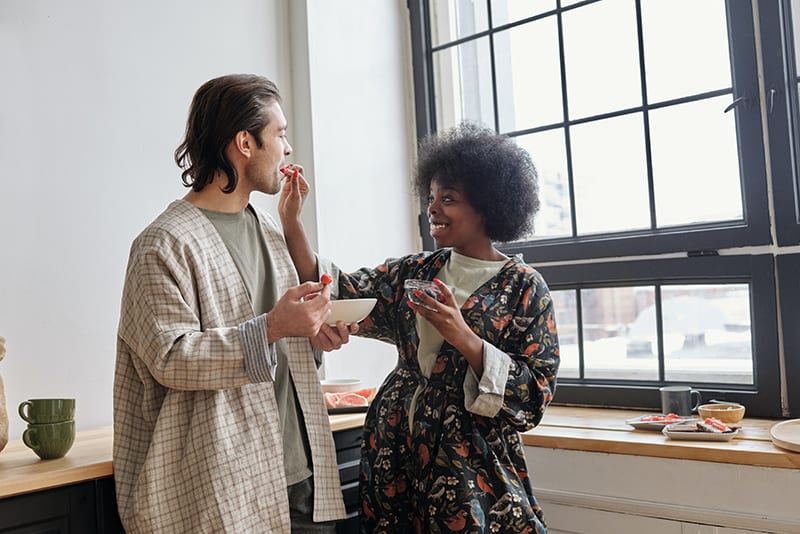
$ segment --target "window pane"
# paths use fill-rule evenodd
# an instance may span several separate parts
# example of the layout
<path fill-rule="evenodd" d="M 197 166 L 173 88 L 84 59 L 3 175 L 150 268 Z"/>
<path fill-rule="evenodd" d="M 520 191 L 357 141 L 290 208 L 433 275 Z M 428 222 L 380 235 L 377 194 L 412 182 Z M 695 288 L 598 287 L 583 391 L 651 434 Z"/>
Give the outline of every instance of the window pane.
<path fill-rule="evenodd" d="M 655 289 L 651 286 L 634 288 L 634 297 L 632 301 L 632 314 L 625 326 L 626 344 L 626 357 L 631 359 L 650 360 L 657 362 L 658 351 L 657 324 L 655 305 Z"/>
<path fill-rule="evenodd" d="M 557 20 L 554 16 L 497 33 L 494 38 L 500 131 L 511 131 L 563 121 L 561 74 L 558 46 Z"/>
<path fill-rule="evenodd" d="M 575 290 L 553 290 L 551 294 L 555 311 L 559 342 L 560 364 L 558 377 L 579 378 L 579 354 L 576 294 Z"/>
<path fill-rule="evenodd" d="M 666 2 L 659 0 L 647 0 L 642 2 L 643 39 L 645 52 L 648 102 L 653 103 L 708 91 L 732 87 L 725 5 L 724 0 L 673 0 Z M 676 28 L 680 29 L 676 36 Z"/>
<path fill-rule="evenodd" d="M 573 119 L 642 105 L 642 99 L 635 12 L 635 3 L 627 0 L 606 0 L 570 10 L 563 14 L 565 61 L 569 115 Z"/>
<path fill-rule="evenodd" d="M 570 128 L 573 165 L 577 229 L 579 235 L 602 232 L 623 231 L 650 227 L 649 199 L 641 114 L 637 113 L 583 124 Z"/>
<path fill-rule="evenodd" d="M 488 39 L 482 38 L 437 52 L 433 54 L 437 126 L 441 130 L 454 126 L 465 120 L 478 123 L 494 129 L 493 97 L 491 82 L 491 66 Z"/>
<path fill-rule="evenodd" d="M 669 381 L 753 384 L 753 372 L 749 287 L 745 284 L 726 284 L 719 285 L 663 286 L 662 291 L 662 305 L 665 360 L 665 379 Z"/>
<path fill-rule="evenodd" d="M 488 29 L 488 14 L 486 0 L 433 0 L 430 7 L 431 11 L 430 19 L 431 23 L 431 37 L 433 45 L 435 46 L 459 39 Z"/>
<path fill-rule="evenodd" d="M 530 153 L 538 173 L 540 209 L 535 219 L 534 238 L 544 238 L 563 237 L 571 235 L 571 216 L 564 130 L 560 128 L 527 135 L 516 138 L 517 142 Z M 526 236 L 521 241 L 529 240 L 531 236 Z"/>
<path fill-rule="evenodd" d="M 800 73 L 800 7 L 798 7 L 796 0 L 792 0 L 791 5 L 791 15 L 793 39 L 793 46 L 795 61 L 795 73 Z"/>
<path fill-rule="evenodd" d="M 658 359 L 646 351 L 638 350 L 639 345 L 651 343 L 655 340 L 655 321 L 641 321 L 634 332 L 628 327 L 635 320 L 637 307 L 642 303 L 652 299 L 654 287 L 621 287 L 615 288 L 585 289 L 581 291 L 582 304 L 585 368 L 585 378 L 629 380 L 658 380 Z"/>
<path fill-rule="evenodd" d="M 735 117 L 733 113 L 722 113 L 730 97 L 719 97 L 653 110 L 650 114 L 651 146 L 657 223 L 659 227 L 686 224 L 743 219 L 743 209 L 740 174 L 738 162 Z"/>
<path fill-rule="evenodd" d="M 535 15 L 541 13 L 555 9 L 555 0 L 492 0 L 491 4 L 492 14 L 492 23 L 494 27 L 524 19 Z"/>

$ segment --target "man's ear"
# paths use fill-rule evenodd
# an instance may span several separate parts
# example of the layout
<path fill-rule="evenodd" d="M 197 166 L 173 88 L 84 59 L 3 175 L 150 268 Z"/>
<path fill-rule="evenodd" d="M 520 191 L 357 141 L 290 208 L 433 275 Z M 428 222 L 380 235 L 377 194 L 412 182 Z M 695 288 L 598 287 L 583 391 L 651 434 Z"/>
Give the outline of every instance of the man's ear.
<path fill-rule="evenodd" d="M 241 130 L 235 135 L 231 142 L 231 148 L 240 154 L 248 158 L 251 156 L 252 143 L 253 141 L 250 135 L 246 130 Z"/>

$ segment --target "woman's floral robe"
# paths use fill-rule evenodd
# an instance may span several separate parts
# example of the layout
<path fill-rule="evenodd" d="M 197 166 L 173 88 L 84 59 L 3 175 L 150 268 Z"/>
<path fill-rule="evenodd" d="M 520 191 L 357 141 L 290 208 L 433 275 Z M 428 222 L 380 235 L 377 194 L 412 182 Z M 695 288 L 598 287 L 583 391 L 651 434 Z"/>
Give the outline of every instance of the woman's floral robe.
<path fill-rule="evenodd" d="M 466 410 L 463 386 L 468 363 L 454 347 L 444 341 L 429 379 L 422 376 L 417 358 L 418 337 L 415 325 L 415 314 L 405 302 L 403 283 L 406 278 L 433 279 L 451 255 L 449 248 L 387 261 L 378 267 L 339 275 L 339 298 L 377 297 L 377 304 L 370 316 L 361 323 L 361 335 L 394 343 L 398 350 L 398 364 L 384 382 L 369 409 L 363 433 L 360 485 L 362 531 L 367 533 L 448 532 L 545 532 L 541 511 L 532 492 L 519 433 L 537 426 L 555 390 L 559 353 L 553 307 L 548 287 L 538 272 L 518 258 L 511 258 L 492 279 L 476 290 L 462 306 L 463 317 L 477 335 L 509 355 L 511 361 L 501 409 L 494 417 L 479 416 Z M 420 383 L 424 387 L 415 404 L 413 429 L 409 429 L 409 413 L 414 393 Z"/>

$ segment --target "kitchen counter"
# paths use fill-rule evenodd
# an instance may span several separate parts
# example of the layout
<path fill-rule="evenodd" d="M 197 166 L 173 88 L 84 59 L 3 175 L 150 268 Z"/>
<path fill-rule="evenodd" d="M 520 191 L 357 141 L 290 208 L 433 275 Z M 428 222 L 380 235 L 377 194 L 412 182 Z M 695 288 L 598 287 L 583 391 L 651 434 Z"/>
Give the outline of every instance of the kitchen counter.
<path fill-rule="evenodd" d="M 0 499 L 19 494 L 27 493 L 89 480 L 112 476 L 112 427 L 102 427 L 97 429 L 77 431 L 74 445 L 64 458 L 49 460 L 42 460 L 19 440 L 10 441 L 0 453 Z"/>
<path fill-rule="evenodd" d="M 800 469 L 800 454 L 781 449 L 773 445 L 769 436 L 769 429 L 777 420 L 744 418 L 741 435 L 730 442 L 717 442 L 673 441 L 658 432 L 636 430 L 627 425 L 624 421 L 644 414 L 638 411 L 552 406 L 547 410 L 541 425 L 521 437 L 526 446 L 557 449 L 714 462 L 755 466 Z M 64 458 L 42 461 L 19 440 L 10 442 L 0 454 L 0 498 L 106 477 L 113 476 L 111 457 L 112 431 L 110 426 L 96 429 L 79 431 L 72 449 Z M 331 427 L 334 432 L 356 428 L 363 425 L 365 414 L 330 415 Z"/>
<path fill-rule="evenodd" d="M 94 429 L 78 431 L 74 445 L 65 457 L 52 460 L 41 460 L 19 440 L 10 441 L 0 453 L 0 499 L 8 497 L 105 477 L 113 476 L 112 459 L 112 426 Z M 334 432 L 363 426 L 365 414 L 330 415 L 331 426 Z"/>

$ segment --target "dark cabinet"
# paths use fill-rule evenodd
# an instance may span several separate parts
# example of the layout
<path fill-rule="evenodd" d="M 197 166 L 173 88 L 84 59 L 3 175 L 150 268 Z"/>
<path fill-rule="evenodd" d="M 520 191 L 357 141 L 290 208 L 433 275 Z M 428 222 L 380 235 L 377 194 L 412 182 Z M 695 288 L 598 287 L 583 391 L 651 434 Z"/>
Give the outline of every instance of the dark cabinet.
<path fill-rule="evenodd" d="M 358 490 L 358 478 L 360 466 L 362 429 L 360 427 L 333 433 L 336 446 L 337 461 L 347 515 L 346 519 L 337 524 L 337 534 L 354 534 L 359 532 L 358 512 L 360 507 L 360 502 Z"/>
<path fill-rule="evenodd" d="M 116 506 L 113 479 L 110 477 L 8 498 L 0 500 L 0 534 L 110 534 L 123 533 Z"/>

